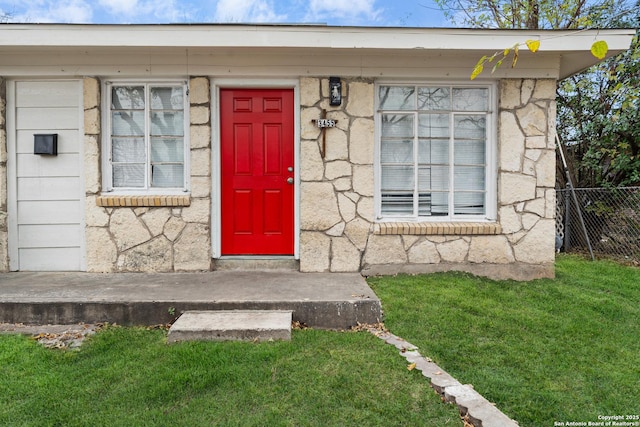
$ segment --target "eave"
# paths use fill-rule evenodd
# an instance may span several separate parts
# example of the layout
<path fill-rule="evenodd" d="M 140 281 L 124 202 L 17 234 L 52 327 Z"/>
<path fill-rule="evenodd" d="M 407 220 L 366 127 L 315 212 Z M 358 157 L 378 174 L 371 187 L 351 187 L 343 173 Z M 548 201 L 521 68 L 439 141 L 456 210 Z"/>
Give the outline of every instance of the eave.
<path fill-rule="evenodd" d="M 609 46 L 608 57 L 613 56 L 629 48 L 635 29 L 620 29 L 569 31 L 490 30 L 438 28 L 336 27 L 316 25 L 249 25 L 209 24 L 187 25 L 80 25 L 58 24 L 1 24 L 0 29 L 0 53 L 10 55 L 66 55 L 77 54 L 94 55 L 121 54 L 178 55 L 186 57 L 190 55 L 280 55 L 290 57 L 317 55 L 338 60 L 354 55 L 365 61 L 369 58 L 405 58 L 446 61 L 442 64 L 446 69 L 447 61 L 459 62 L 462 57 L 469 68 L 482 56 L 490 55 L 530 39 L 541 40 L 540 50 L 534 56 L 524 46 L 520 51 L 522 68 L 513 70 L 506 66 L 495 77 L 526 77 L 526 61 L 547 61 L 549 70 L 545 71 L 551 78 L 564 78 L 599 62 L 589 53 L 593 40 L 605 40 Z"/>

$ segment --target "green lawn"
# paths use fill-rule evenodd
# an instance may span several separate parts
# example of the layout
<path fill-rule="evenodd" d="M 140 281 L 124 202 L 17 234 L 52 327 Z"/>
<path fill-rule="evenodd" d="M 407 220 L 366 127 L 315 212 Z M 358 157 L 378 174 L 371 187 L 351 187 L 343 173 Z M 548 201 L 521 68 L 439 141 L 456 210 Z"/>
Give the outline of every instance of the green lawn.
<path fill-rule="evenodd" d="M 456 407 L 441 402 L 420 373 L 406 370 L 406 362 L 394 348 L 368 333 L 294 330 L 292 342 L 241 343 L 235 342 L 218 343 L 206 342 L 167 345 L 165 331 L 111 327 L 100 332 L 85 342 L 79 350 L 48 350 L 26 336 L 0 335 L 0 426 L 276 426 L 462 426 Z"/>
<path fill-rule="evenodd" d="M 79 350 L 50 350 L 23 336 L 0 335 L 0 425 L 27 426 L 283 425 L 310 426 L 358 425 L 462 426 L 455 407 L 442 403 L 419 372 L 406 370 L 406 362 L 392 346 L 367 333 L 295 330 L 291 342 L 243 343 L 186 343 L 166 345 L 166 331 L 110 327 L 90 338 Z M 406 339 L 463 383 L 469 383 L 522 426 L 552 426 L 556 422 L 598 422 L 598 415 L 640 415 L 640 270 L 603 261 L 594 263 L 570 256 L 558 257 L 555 280 L 540 280 L 526 283 L 494 281 L 457 273 L 373 278 L 368 279 L 383 302 L 386 326 L 395 334 Z"/>
<path fill-rule="evenodd" d="M 640 269 L 618 265 L 607 261 L 589 262 L 576 257 L 560 256 L 556 262 L 556 280 L 540 280 L 524 283 L 490 280 L 457 273 L 371 278 L 369 282 L 383 302 L 386 326 L 395 334 L 408 340 L 462 383 L 471 383 L 480 393 L 523 426 L 553 426 L 555 422 L 597 422 L 599 415 L 640 415 Z"/>

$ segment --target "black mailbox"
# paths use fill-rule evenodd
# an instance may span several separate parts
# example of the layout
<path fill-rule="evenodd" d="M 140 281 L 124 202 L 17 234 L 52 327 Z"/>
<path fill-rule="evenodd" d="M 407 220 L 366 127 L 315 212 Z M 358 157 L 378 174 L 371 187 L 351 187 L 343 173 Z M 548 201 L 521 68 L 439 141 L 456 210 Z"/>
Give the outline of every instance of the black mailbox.
<path fill-rule="evenodd" d="M 57 134 L 34 134 L 34 154 L 49 155 L 57 156 Z"/>

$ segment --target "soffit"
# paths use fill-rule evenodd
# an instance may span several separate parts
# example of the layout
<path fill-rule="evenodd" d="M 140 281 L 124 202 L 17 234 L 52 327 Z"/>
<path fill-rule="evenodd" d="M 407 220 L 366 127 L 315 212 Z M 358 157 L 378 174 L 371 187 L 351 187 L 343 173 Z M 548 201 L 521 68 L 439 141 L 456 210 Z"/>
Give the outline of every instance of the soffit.
<path fill-rule="evenodd" d="M 338 59 L 355 54 L 364 59 L 387 55 L 391 58 L 414 57 L 456 62 L 463 58 L 473 65 L 482 55 L 490 55 L 530 39 L 541 40 L 539 53 L 532 57 L 541 56 L 557 64 L 557 77 L 563 78 L 580 71 L 599 61 L 590 54 L 590 47 L 594 40 L 605 40 L 609 46 L 609 57 L 629 48 L 634 33 L 632 29 L 570 31 L 481 30 L 475 29 L 421 28 L 341 27 L 294 25 L 80 25 L 56 24 L 2 24 L 0 28 L 0 52 L 31 55 L 59 53 L 85 55 L 135 54 L 188 56 L 193 55 L 225 55 L 229 57 L 277 54 L 293 57 L 312 54 Z M 519 51 L 523 61 L 532 54 L 524 47 Z"/>

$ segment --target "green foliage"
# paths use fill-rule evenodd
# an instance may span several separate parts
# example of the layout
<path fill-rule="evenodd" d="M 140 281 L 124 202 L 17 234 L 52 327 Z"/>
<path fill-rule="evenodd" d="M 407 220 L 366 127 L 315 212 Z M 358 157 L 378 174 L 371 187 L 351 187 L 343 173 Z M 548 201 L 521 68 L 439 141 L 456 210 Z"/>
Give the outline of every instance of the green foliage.
<path fill-rule="evenodd" d="M 453 24 L 458 26 L 476 28 L 525 29 L 561 29 L 588 28 L 615 12 L 625 0 L 605 0 L 598 2 L 588 2 L 584 0 L 436 0 L 436 2 Z"/>
<path fill-rule="evenodd" d="M 577 178 L 575 185 L 580 187 L 640 185 L 640 49 L 637 35 L 629 51 L 608 60 L 584 72 L 560 82 L 558 90 L 558 133 L 561 140 L 567 147 L 572 175 Z M 528 29 L 640 28 L 640 0 L 633 6 L 629 0 L 435 0 L 455 25 L 477 28 Z M 471 73 L 472 80 L 486 70 L 486 65 L 496 59 L 491 72 L 499 68 L 509 53 L 513 52 L 512 67 L 516 64 L 518 57 L 516 48 L 520 45 L 526 45 L 534 53 L 545 41 L 529 40 L 504 51 L 482 57 L 476 64 Z M 609 48 L 605 41 L 595 39 L 591 48 L 592 54 L 599 59 L 605 58 Z M 559 173 L 560 185 L 564 187 L 563 174 Z"/>
<path fill-rule="evenodd" d="M 459 273 L 369 278 L 369 282 L 382 301 L 385 312 L 385 325 L 394 333 L 406 339 L 463 383 L 471 383 L 477 391 L 524 427 L 553 425 L 553 421 L 597 421 L 598 414 L 638 412 L 637 392 L 640 388 L 638 369 L 640 350 L 640 304 L 640 269 L 603 261 L 592 262 L 576 257 L 560 256 L 556 264 L 556 278 L 520 283 L 509 281 L 495 281 Z"/>
<path fill-rule="evenodd" d="M 573 168 L 572 173 L 576 180 L 574 184 L 578 187 L 611 187 L 636 185 L 640 184 L 640 41 L 637 33 L 630 50 L 595 66 L 584 72 L 560 82 L 558 90 L 558 121 L 557 130 L 561 139 L 566 146 Z M 636 9 L 635 15 L 636 20 L 640 14 Z"/>

